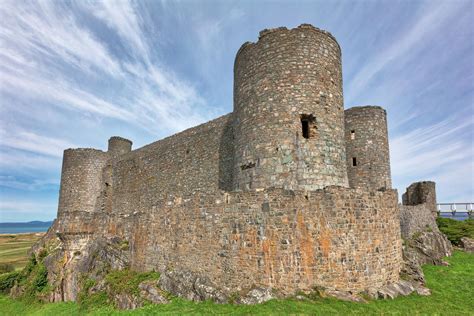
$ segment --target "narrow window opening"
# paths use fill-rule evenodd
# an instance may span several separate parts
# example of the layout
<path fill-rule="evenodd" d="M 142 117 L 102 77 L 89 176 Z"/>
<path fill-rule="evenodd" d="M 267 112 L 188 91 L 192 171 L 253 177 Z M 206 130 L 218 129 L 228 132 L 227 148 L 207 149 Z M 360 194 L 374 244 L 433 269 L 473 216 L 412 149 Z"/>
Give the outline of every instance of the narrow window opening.
<path fill-rule="evenodd" d="M 356 157 L 353 157 L 352 160 L 352 166 L 357 166 L 357 164 Z"/>
<path fill-rule="evenodd" d="M 355 138 L 355 130 L 351 130 L 351 140 L 354 140 Z"/>
<path fill-rule="evenodd" d="M 316 133 L 316 121 L 314 116 L 310 114 L 311 115 L 301 115 L 301 120 L 302 136 L 307 139 L 312 138 Z"/>
<path fill-rule="evenodd" d="M 301 121 L 302 125 L 302 134 L 304 138 L 308 139 L 309 137 L 309 122 L 307 120 L 303 120 Z"/>

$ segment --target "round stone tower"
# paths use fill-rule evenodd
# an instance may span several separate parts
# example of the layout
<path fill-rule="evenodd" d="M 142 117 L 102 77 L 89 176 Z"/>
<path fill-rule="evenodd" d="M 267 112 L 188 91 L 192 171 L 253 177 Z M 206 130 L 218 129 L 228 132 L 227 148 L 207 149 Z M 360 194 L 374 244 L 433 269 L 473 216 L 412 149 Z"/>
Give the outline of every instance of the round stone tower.
<path fill-rule="evenodd" d="M 130 152 L 132 147 L 132 141 L 129 140 L 118 136 L 112 136 L 108 141 L 108 153 L 113 157 L 117 157 L 126 153 Z"/>
<path fill-rule="evenodd" d="M 234 66 L 234 143 L 235 149 L 234 172 L 234 189 L 251 190 L 272 187 L 313 190 L 330 185 L 348 186 L 345 158 L 341 50 L 335 38 L 329 33 L 309 25 L 302 25 L 294 29 L 280 28 L 261 31 L 258 43 L 245 43 L 237 53 Z"/>
<path fill-rule="evenodd" d="M 378 106 L 364 106 L 350 108 L 345 111 L 345 132 L 347 163 L 349 185 L 354 188 L 359 187 L 375 190 L 391 188 L 391 179 L 387 122 L 386 111 L 382 108 Z"/>
<path fill-rule="evenodd" d="M 105 152 L 94 149 L 84 149 L 68 149 L 64 151 L 61 179 L 58 212 L 58 217 L 77 211 L 93 212 L 96 208 L 97 199 L 100 195 L 102 184 L 102 169 L 106 164 L 109 157 Z"/>

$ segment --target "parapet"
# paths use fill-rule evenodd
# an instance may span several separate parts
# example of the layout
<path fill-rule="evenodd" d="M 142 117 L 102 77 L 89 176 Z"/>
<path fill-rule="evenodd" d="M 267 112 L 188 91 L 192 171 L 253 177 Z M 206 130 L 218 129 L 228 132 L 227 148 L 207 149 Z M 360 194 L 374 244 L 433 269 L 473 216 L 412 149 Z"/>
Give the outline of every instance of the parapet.
<path fill-rule="evenodd" d="M 109 139 L 108 144 L 108 153 L 109 153 L 114 157 L 116 157 L 127 153 L 131 151 L 132 145 L 132 141 L 129 140 L 118 136 L 114 136 Z"/>

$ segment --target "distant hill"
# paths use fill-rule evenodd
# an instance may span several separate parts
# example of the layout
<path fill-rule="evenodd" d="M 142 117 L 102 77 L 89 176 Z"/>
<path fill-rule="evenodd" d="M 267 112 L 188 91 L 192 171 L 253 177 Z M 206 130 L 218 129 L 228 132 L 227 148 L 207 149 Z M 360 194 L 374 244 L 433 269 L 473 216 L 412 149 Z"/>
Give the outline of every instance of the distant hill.
<path fill-rule="evenodd" d="M 0 222 L 0 228 L 3 227 L 40 227 L 51 226 L 53 222 L 54 221 L 45 221 L 47 222 L 39 221 L 31 221 L 29 222 Z"/>

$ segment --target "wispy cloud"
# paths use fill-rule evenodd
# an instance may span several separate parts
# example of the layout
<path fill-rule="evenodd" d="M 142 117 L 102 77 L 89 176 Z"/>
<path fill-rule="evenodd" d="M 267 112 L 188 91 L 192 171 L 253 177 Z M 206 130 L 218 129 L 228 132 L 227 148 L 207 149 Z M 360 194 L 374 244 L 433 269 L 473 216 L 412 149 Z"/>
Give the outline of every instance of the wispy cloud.
<path fill-rule="evenodd" d="M 31 152 L 56 157 L 62 157 L 63 149 L 78 147 L 72 143 L 65 140 L 51 137 L 46 137 L 29 131 L 19 130 L 9 130 L 9 131 L 0 128 L 0 146 L 2 146 Z"/>
<path fill-rule="evenodd" d="M 437 182 L 439 191 L 443 191 L 443 196 L 452 198 L 453 200 L 466 198 L 467 192 L 473 192 L 474 186 L 473 177 L 474 173 L 473 164 L 474 151 L 472 140 L 460 137 L 464 133 L 470 134 L 474 127 L 474 117 L 457 117 L 453 115 L 435 124 L 414 129 L 407 133 L 394 138 L 390 141 L 391 151 L 392 174 L 396 183 L 401 184 L 400 188 L 402 191 L 412 182 L 423 180 L 433 180 Z"/>
<path fill-rule="evenodd" d="M 434 1 L 422 7 L 419 11 L 419 15 L 414 18 L 415 23 L 410 27 L 408 32 L 404 32 L 393 39 L 391 45 L 378 50 L 378 53 L 372 56 L 360 69 L 351 80 L 347 94 L 349 100 L 356 99 L 357 95 L 363 93 L 367 93 L 370 84 L 381 70 L 388 65 L 392 65 L 398 62 L 401 57 L 412 56 L 414 52 L 419 50 L 421 46 L 420 43 L 431 41 L 430 38 L 435 38 L 439 36 L 439 30 L 452 20 L 460 12 L 467 9 L 468 4 L 460 2 L 456 3 L 440 2 Z"/>

